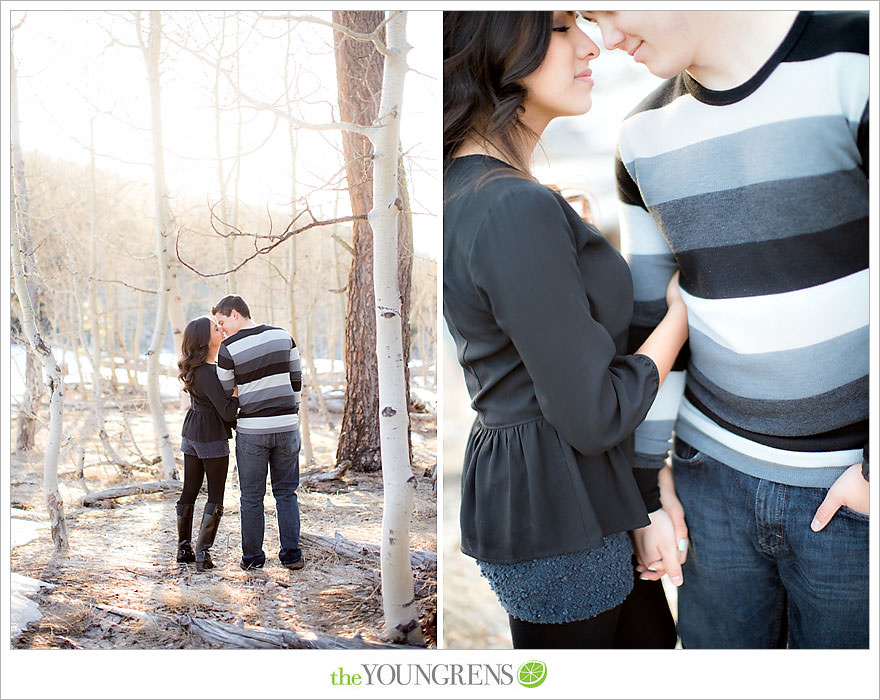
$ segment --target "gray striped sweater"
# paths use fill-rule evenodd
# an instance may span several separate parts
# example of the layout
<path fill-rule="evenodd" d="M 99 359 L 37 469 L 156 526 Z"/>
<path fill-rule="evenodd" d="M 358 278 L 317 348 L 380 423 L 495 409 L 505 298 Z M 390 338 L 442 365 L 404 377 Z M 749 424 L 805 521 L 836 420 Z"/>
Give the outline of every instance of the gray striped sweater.
<path fill-rule="evenodd" d="M 227 395 L 231 395 L 236 384 L 239 389 L 238 397 L 240 409 L 236 429 L 240 433 L 258 434 L 287 432 L 297 430 L 302 381 L 299 351 L 292 337 L 282 329 L 265 325 L 258 325 L 251 328 L 242 329 L 221 343 L 217 361 L 217 374 Z"/>
<path fill-rule="evenodd" d="M 869 296 L 868 177 L 868 124 L 869 74 L 867 12 L 801 12 L 777 51 L 751 80 L 729 91 L 708 91 L 685 73 L 662 84 L 627 117 L 621 128 L 617 165 L 622 244 L 633 273 L 636 298 L 630 344 L 636 348 L 665 314 L 665 286 L 677 268 L 689 317 L 689 355 L 663 386 L 647 418 L 636 432 L 637 465 L 661 467 L 673 431 L 699 450 L 753 476 L 798 486 L 829 486 L 845 467 L 862 462 L 868 439 Z"/>

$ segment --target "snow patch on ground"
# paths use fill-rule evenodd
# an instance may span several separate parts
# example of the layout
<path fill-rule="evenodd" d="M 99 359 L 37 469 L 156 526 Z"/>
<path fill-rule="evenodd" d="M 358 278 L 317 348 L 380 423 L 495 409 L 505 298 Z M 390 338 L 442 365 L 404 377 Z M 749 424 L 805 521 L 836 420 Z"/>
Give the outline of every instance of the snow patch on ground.
<path fill-rule="evenodd" d="M 12 508 L 11 511 L 10 530 L 11 538 L 10 549 L 27 543 L 44 534 L 47 529 L 47 524 L 28 519 L 33 515 L 28 511 Z"/>
<path fill-rule="evenodd" d="M 10 577 L 11 601 L 11 614 L 10 618 L 11 636 L 14 641 L 27 628 L 28 624 L 40 620 L 42 614 L 37 603 L 26 596 L 54 588 L 54 584 L 49 583 L 29 578 L 13 572 Z"/>

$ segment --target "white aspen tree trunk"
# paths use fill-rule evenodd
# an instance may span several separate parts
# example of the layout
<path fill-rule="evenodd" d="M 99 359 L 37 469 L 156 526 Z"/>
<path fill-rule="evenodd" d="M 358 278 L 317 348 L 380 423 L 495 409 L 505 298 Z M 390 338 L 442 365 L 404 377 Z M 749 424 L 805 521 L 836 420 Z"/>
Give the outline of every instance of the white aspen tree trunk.
<path fill-rule="evenodd" d="M 222 76 L 222 68 L 221 64 L 223 56 L 226 36 L 226 12 L 223 11 L 220 21 L 220 36 L 216 44 L 217 49 L 215 58 L 216 62 L 213 88 L 215 145 L 218 188 L 220 199 L 220 216 L 223 222 L 229 223 L 228 213 L 226 179 L 223 164 L 221 116 L 221 98 L 220 87 Z M 223 244 L 225 269 L 230 269 L 233 265 L 232 237 L 224 239 Z M 232 275 L 227 273 L 224 277 L 224 289 L 226 295 L 232 294 Z"/>
<path fill-rule="evenodd" d="M 64 552 L 69 546 L 62 499 L 58 486 L 58 468 L 63 420 L 63 386 L 61 370 L 50 348 L 41 336 L 35 317 L 33 303 L 28 289 L 27 276 L 22 249 L 23 242 L 30 249 L 31 238 L 29 214 L 29 201 L 20 139 L 17 97 L 17 83 L 14 59 L 10 51 L 11 133 L 13 166 L 14 208 L 15 222 L 11 239 L 11 261 L 16 294 L 19 300 L 22 327 L 34 353 L 40 358 L 49 387 L 49 411 L 50 415 L 49 432 L 44 460 L 43 491 L 50 522 L 51 536 L 57 552 Z"/>
<path fill-rule="evenodd" d="M 331 363 L 330 374 L 335 373 L 335 362 L 337 357 L 344 358 L 342 331 L 342 326 L 339 322 L 344 316 L 344 298 L 342 292 L 343 284 L 338 252 L 338 244 L 335 240 L 331 240 L 331 245 L 333 268 L 333 274 L 335 281 L 335 289 L 338 291 L 333 294 L 333 307 L 331 317 Z M 339 201 L 341 196 L 338 190 L 334 200 L 334 219 L 338 218 Z"/>
<path fill-rule="evenodd" d="M 136 319 L 130 354 L 127 358 L 129 366 L 133 366 L 134 370 L 128 369 L 129 382 L 132 388 L 139 387 L 138 372 L 138 359 L 140 356 L 140 350 L 143 327 L 143 294 L 138 294 L 137 298 L 138 300 L 136 314 Z"/>
<path fill-rule="evenodd" d="M 243 117 L 241 96 L 238 92 L 235 97 L 236 103 L 236 145 L 234 165 L 233 202 L 232 220 L 233 226 L 238 227 L 239 222 L 240 206 L 239 196 L 240 190 L 242 152 L 243 138 Z M 226 269 L 234 268 L 235 254 L 235 237 L 230 237 L 225 240 Z M 241 85 L 241 50 L 236 50 L 234 55 L 235 69 L 235 85 Z M 228 281 L 227 294 L 236 293 L 238 281 L 238 272 L 232 272 L 226 277 Z M 235 21 L 236 33 L 236 47 L 241 47 L 240 35 L 241 21 Z"/>
<path fill-rule="evenodd" d="M 414 596 L 413 576 L 409 553 L 409 531 L 414 493 L 417 483 L 410 464 L 408 440 L 408 409 L 406 395 L 401 316 L 401 298 L 398 280 L 398 235 L 397 218 L 401 204 L 397 196 L 400 117 L 408 47 L 405 34 L 406 12 L 397 12 L 386 24 L 387 37 L 379 118 L 381 127 L 374 138 L 373 207 L 369 214 L 369 222 L 373 231 L 374 261 L 374 286 L 376 302 L 376 331 L 379 389 L 379 419 L 384 498 L 381 550 L 382 590 L 386 632 L 394 642 L 419 643 L 424 641 Z"/>
<path fill-rule="evenodd" d="M 320 380 L 318 373 L 312 358 L 316 356 L 316 345 L 312 329 L 313 328 L 311 313 L 306 317 L 306 327 L 307 355 L 303 365 L 308 366 L 311 388 L 315 393 L 322 418 L 332 431 L 336 428 L 329 415 L 321 387 Z"/>
<path fill-rule="evenodd" d="M 309 390 L 306 375 L 308 345 L 298 333 L 296 314 L 297 305 L 295 285 L 297 264 L 297 239 L 295 235 L 290 241 L 287 276 L 290 332 L 298 346 L 302 374 L 301 401 L 298 416 L 302 446 L 302 453 L 305 465 L 315 464 L 310 432 L 310 413 L 308 405 Z M 298 147 L 296 129 L 291 121 L 288 126 L 291 167 L 291 220 L 296 218 L 297 186 L 297 159 Z M 285 86 L 285 94 L 288 111 L 292 113 L 293 109 L 292 99 L 290 94 L 289 61 L 291 50 L 291 33 L 288 33 L 283 75 Z"/>
<path fill-rule="evenodd" d="M 90 219 L 89 224 L 90 234 L 89 264 L 87 289 L 89 305 L 91 334 L 90 346 L 92 373 L 92 392 L 94 419 L 96 428 L 100 433 L 104 433 L 104 424 L 102 402 L 101 352 L 98 328 L 100 323 L 95 278 L 97 274 L 97 199 L 95 143 L 94 137 L 95 115 L 90 120 Z"/>
<path fill-rule="evenodd" d="M 153 158 L 154 194 L 156 237 L 156 250 L 159 275 L 157 293 L 157 307 L 151 344 L 147 352 L 148 398 L 154 425 L 155 434 L 161 459 L 161 470 L 163 481 L 176 477 L 176 466 L 159 389 L 159 357 L 163 346 L 168 319 L 168 305 L 171 292 L 167 245 L 167 229 L 170 219 L 168 212 L 164 171 L 159 74 L 159 57 L 161 30 L 160 11 L 152 10 L 150 14 L 148 42 L 144 45 L 139 11 L 137 15 L 138 37 L 142 47 L 147 69 L 150 90 Z"/>
<path fill-rule="evenodd" d="M 296 343 L 300 353 L 300 360 L 303 380 L 301 390 L 301 402 L 299 410 L 299 419 L 304 465 L 310 465 L 314 463 L 314 457 L 310 434 L 310 414 L 308 406 L 308 388 L 305 376 L 306 362 L 306 347 L 298 333 L 296 319 L 296 309 L 294 285 L 296 261 L 296 242 L 295 237 L 291 242 L 289 249 L 289 262 L 288 295 L 290 319 L 290 331 Z"/>
<path fill-rule="evenodd" d="M 36 415 L 44 392 L 41 374 L 41 361 L 29 341 L 26 350 L 25 391 L 19 414 L 16 447 L 18 451 L 24 452 L 34 448 L 38 423 Z M 21 241 L 25 264 L 34 269 L 35 265 L 33 247 L 30 235 L 30 221 L 27 217 L 29 212 L 29 199 L 26 180 L 23 168 L 23 157 L 19 143 L 18 122 L 17 87 L 13 53 L 10 47 L 11 86 L 12 128 L 13 147 L 16 206 L 16 216 L 20 210 L 23 217 L 21 225 L 27 227 L 27 240 Z M 26 281 L 28 294 L 32 304 L 38 304 L 38 290 L 36 285 L 29 277 Z"/>
<path fill-rule="evenodd" d="M 169 255 L 168 259 L 169 273 L 169 294 L 168 307 L 172 330 L 172 338 L 175 358 L 180 357 L 182 349 L 182 338 L 186 322 L 183 312 L 183 306 L 179 287 L 180 283 L 179 273 L 183 270 L 181 265 Z M 183 391 L 182 385 L 178 383 L 178 405 L 183 410 L 188 409 L 190 404 L 189 395 Z"/>
<path fill-rule="evenodd" d="M 111 390 L 114 394 L 118 394 L 118 377 L 116 371 L 116 358 L 124 353 L 124 348 L 120 334 L 119 304 L 117 287 L 113 285 L 111 293 L 111 331 L 109 339 L 111 363 L 112 370 L 110 382 Z"/>
<path fill-rule="evenodd" d="M 171 323 L 173 344 L 175 357 L 179 357 L 182 347 L 182 337 L 186 323 L 180 289 L 180 275 L 183 267 L 174 259 L 168 256 L 169 280 L 169 319 Z M 166 226 L 166 233 L 170 226 Z M 189 403 L 187 400 L 187 408 Z"/>

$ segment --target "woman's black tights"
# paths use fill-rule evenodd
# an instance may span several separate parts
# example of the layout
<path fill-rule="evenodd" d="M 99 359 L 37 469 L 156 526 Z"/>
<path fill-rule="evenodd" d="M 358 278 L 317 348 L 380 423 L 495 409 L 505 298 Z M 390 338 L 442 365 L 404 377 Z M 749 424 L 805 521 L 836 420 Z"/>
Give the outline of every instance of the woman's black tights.
<path fill-rule="evenodd" d="M 514 648 L 555 648 L 670 649 L 676 646 L 677 636 L 675 623 L 670 612 L 661 581 L 641 581 L 636 571 L 633 590 L 622 604 L 601 613 L 593 618 L 569 623 L 530 623 L 508 616 Z"/>
<path fill-rule="evenodd" d="M 208 502 L 222 505 L 224 495 L 229 459 L 228 455 L 219 458 L 201 459 L 191 454 L 184 454 L 184 482 L 179 504 L 194 504 L 205 476 L 207 476 L 208 496 Z"/>
<path fill-rule="evenodd" d="M 536 623 L 528 622 L 509 616 L 509 622 L 513 645 L 517 649 L 588 649 L 613 648 L 613 642 L 620 614 L 620 605 L 588 619 L 566 623 Z"/>

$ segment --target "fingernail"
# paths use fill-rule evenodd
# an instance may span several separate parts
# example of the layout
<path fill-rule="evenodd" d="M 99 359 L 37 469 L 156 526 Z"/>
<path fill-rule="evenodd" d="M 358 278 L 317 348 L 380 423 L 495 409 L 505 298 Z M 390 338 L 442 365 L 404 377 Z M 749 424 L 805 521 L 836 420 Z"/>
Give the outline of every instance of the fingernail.
<path fill-rule="evenodd" d="M 687 543 L 686 539 L 683 538 L 678 540 L 678 550 L 684 552 L 687 546 Z"/>
<path fill-rule="evenodd" d="M 814 532 L 818 531 L 821 527 L 821 522 L 816 518 L 814 518 L 811 523 L 811 528 Z"/>
<path fill-rule="evenodd" d="M 651 580 L 650 578 L 644 575 L 643 575 L 639 577 L 640 579 L 641 580 L 646 581 Z"/>
<path fill-rule="evenodd" d="M 654 572 L 656 572 L 656 567 L 647 567 L 647 571 Z"/>
<path fill-rule="evenodd" d="M 681 585 L 683 581 L 682 575 L 678 575 L 671 578 L 672 583 L 677 586 Z"/>

